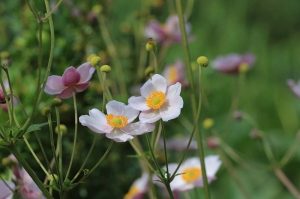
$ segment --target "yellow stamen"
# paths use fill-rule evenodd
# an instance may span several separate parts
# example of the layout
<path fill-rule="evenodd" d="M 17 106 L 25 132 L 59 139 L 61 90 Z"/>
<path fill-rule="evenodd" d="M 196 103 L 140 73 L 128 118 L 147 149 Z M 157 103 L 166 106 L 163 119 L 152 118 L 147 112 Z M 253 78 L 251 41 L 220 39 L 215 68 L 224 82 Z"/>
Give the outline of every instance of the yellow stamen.
<path fill-rule="evenodd" d="M 202 173 L 201 168 L 197 167 L 192 167 L 184 169 L 182 173 L 184 173 L 181 176 L 183 180 L 187 183 L 192 183 L 199 179 L 202 175 Z"/>
<path fill-rule="evenodd" d="M 153 92 L 147 97 L 146 102 L 147 106 L 151 108 L 152 109 L 156 110 L 161 108 L 161 106 L 165 103 L 166 97 L 164 93 L 160 91 L 155 91 Z"/>
<path fill-rule="evenodd" d="M 106 114 L 106 119 L 108 124 L 113 127 L 116 128 L 125 128 L 123 127 L 127 126 L 128 122 L 128 118 L 124 116 L 120 115 L 116 115 L 108 114 L 107 116 Z"/>
<path fill-rule="evenodd" d="M 171 84 L 176 82 L 178 78 L 177 76 L 178 76 L 177 70 L 175 66 L 170 66 L 168 74 L 168 80 Z"/>
<path fill-rule="evenodd" d="M 132 199 L 139 193 L 139 189 L 135 186 L 132 186 L 129 191 L 124 197 L 124 199 Z"/>

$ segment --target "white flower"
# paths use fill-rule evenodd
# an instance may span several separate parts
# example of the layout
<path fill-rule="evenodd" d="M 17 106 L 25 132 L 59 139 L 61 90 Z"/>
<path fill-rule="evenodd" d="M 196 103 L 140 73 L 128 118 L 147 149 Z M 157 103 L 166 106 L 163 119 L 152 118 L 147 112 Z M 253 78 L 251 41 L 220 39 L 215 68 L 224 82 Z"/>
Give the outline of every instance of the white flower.
<path fill-rule="evenodd" d="M 145 124 L 138 122 L 132 123 L 137 117 L 140 112 L 123 103 L 113 100 L 108 102 L 106 106 L 107 114 L 106 115 L 97 109 L 93 109 L 89 111 L 89 115 L 84 115 L 79 117 L 79 120 L 82 125 L 87 127 L 91 130 L 96 133 L 105 134 L 107 138 L 111 139 L 117 142 L 125 142 L 134 138 L 135 135 L 140 135 L 154 130 L 155 126 L 151 124 Z"/>
<path fill-rule="evenodd" d="M 183 100 L 180 95 L 181 89 L 181 85 L 178 81 L 175 85 L 167 86 L 167 81 L 162 75 L 156 74 L 142 86 L 140 90 L 142 96 L 136 97 L 130 97 L 128 101 L 130 106 L 137 110 L 142 111 L 139 117 L 140 121 L 146 123 L 153 123 L 161 119 L 164 121 L 168 121 L 172 119 L 176 118 L 180 115 L 183 104 Z"/>
<path fill-rule="evenodd" d="M 140 199 L 144 196 L 143 195 L 147 190 L 148 181 L 149 179 L 149 175 L 145 173 L 141 176 L 141 177 L 134 181 L 129 190 L 124 197 L 124 199 Z"/>
<path fill-rule="evenodd" d="M 192 189 L 196 187 L 203 187 L 203 175 L 199 158 L 196 157 L 185 160 L 182 164 L 178 170 L 176 175 L 172 182 L 170 184 L 172 191 L 186 191 Z M 217 155 L 206 156 L 205 160 L 206 172 L 208 180 L 209 183 L 215 179 L 216 179 L 215 175 L 221 165 L 221 161 Z M 169 173 L 173 174 L 178 164 L 172 163 L 168 165 L 169 171 Z M 166 168 L 163 169 L 166 170 Z"/>

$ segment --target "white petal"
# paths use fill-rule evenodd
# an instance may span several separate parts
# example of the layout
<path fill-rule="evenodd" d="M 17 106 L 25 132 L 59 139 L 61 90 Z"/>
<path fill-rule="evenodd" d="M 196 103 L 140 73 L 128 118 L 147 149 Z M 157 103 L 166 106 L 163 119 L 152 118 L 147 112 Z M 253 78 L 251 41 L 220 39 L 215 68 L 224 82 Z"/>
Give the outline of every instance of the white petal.
<path fill-rule="evenodd" d="M 80 75 L 80 79 L 79 84 L 88 82 L 91 78 L 94 72 L 95 72 L 95 68 L 93 67 L 92 66 L 90 63 L 87 62 L 82 64 L 76 69 L 78 71 Z"/>
<path fill-rule="evenodd" d="M 176 84 L 169 86 L 167 90 L 167 94 L 168 98 L 172 99 L 173 98 L 179 96 L 181 92 L 181 83 L 177 82 Z"/>
<path fill-rule="evenodd" d="M 13 190 L 15 189 L 15 185 L 11 182 L 7 181 L 3 182 L 5 181 L 0 180 L 0 198 L 3 199 L 7 199 L 12 198 L 13 194 L 13 191 L 12 193 L 11 189 Z"/>
<path fill-rule="evenodd" d="M 181 107 L 176 105 L 176 106 L 173 105 L 169 105 L 165 106 L 159 110 L 160 116 L 161 117 L 163 121 L 169 121 L 169 120 L 177 118 L 180 115 L 181 111 Z M 182 101 L 182 100 L 181 96 L 177 101 L 178 101 L 178 105 L 181 105 Z"/>
<path fill-rule="evenodd" d="M 154 124 L 150 124 L 146 123 L 145 123 L 138 122 L 129 124 L 124 128 L 122 128 L 122 132 L 123 131 L 128 134 L 133 135 L 140 135 L 148 132 L 152 132 L 155 128 L 155 125 Z"/>
<path fill-rule="evenodd" d="M 151 110 L 147 111 L 141 112 L 139 116 L 139 120 L 143 123 L 153 123 L 159 120 L 161 117 L 158 111 L 154 111 Z"/>
<path fill-rule="evenodd" d="M 182 165 L 182 168 L 191 167 L 201 167 L 200 161 L 198 157 L 192 157 L 194 158 L 190 158 L 184 161 Z"/>
<path fill-rule="evenodd" d="M 106 137 L 113 140 L 117 142 L 125 142 L 134 138 L 134 137 L 123 132 L 117 129 L 113 130 L 111 133 L 107 133 L 106 136 Z"/>
<path fill-rule="evenodd" d="M 147 189 L 148 182 L 149 178 L 149 175 L 147 173 L 143 173 L 143 175 L 141 177 L 134 181 L 133 186 L 138 188 L 138 189 L 140 193 L 144 193 Z"/>
<path fill-rule="evenodd" d="M 221 165 L 222 164 L 220 158 L 219 160 L 219 156 L 215 155 L 213 155 L 205 157 L 205 161 L 206 171 L 208 178 L 214 178 L 214 177 L 216 173 L 219 169 Z"/>
<path fill-rule="evenodd" d="M 151 79 L 152 81 L 153 86 L 154 86 L 157 91 L 162 91 L 160 92 L 166 93 L 167 85 L 167 80 L 162 76 L 158 74 L 154 74 L 156 75 L 153 75 Z"/>
<path fill-rule="evenodd" d="M 145 98 L 147 98 L 149 94 L 150 94 L 154 91 L 156 90 L 156 89 L 152 83 L 151 79 L 150 81 L 149 79 L 140 89 L 141 95 Z"/>
<path fill-rule="evenodd" d="M 93 109 L 89 111 L 89 114 L 91 115 L 84 115 L 79 117 L 79 120 L 82 125 L 87 127 L 94 132 L 99 133 L 107 133 L 111 132 L 112 129 L 113 128 L 108 125 L 104 114 L 98 110 L 97 109 Z"/>
<path fill-rule="evenodd" d="M 106 105 L 107 114 L 120 115 L 124 115 L 125 111 L 125 109 L 126 105 L 124 103 L 113 100 L 111 101 L 109 101 Z"/>
<path fill-rule="evenodd" d="M 141 96 L 137 97 L 133 96 L 129 98 L 128 102 L 131 107 L 137 110 L 141 111 L 145 111 L 150 109 L 147 105 L 144 97 Z"/>
<path fill-rule="evenodd" d="M 139 113 L 139 111 L 135 109 L 128 105 L 125 106 L 124 116 L 126 116 L 128 120 L 128 123 L 130 123 L 136 119 Z"/>

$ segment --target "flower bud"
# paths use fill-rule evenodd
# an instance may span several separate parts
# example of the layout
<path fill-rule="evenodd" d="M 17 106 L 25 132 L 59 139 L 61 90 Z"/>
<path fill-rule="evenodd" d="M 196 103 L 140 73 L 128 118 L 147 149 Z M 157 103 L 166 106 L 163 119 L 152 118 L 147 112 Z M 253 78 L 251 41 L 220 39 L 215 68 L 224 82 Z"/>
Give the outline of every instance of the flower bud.
<path fill-rule="evenodd" d="M 197 62 L 200 66 L 205 67 L 209 66 L 208 65 L 209 60 L 208 59 L 206 56 L 200 56 L 197 58 Z"/>
<path fill-rule="evenodd" d="M 251 130 L 250 134 L 250 138 L 255 140 L 259 140 L 262 139 L 262 135 L 259 129 L 254 128 L 254 129 Z"/>
<path fill-rule="evenodd" d="M 100 71 L 103 72 L 107 73 L 111 71 L 111 67 L 108 65 L 103 65 L 100 67 Z"/>
<path fill-rule="evenodd" d="M 148 40 L 145 47 L 146 49 L 146 51 L 151 51 L 155 49 L 155 44 L 154 40 L 150 38 L 149 40 L 148 38 Z"/>
<path fill-rule="evenodd" d="M 93 67 L 97 67 L 100 63 L 101 61 L 101 57 L 98 56 L 94 54 L 92 54 L 88 56 L 87 60 Z"/>
<path fill-rule="evenodd" d="M 51 103 L 51 106 L 55 106 L 54 107 L 62 105 L 63 101 L 59 98 L 58 99 L 57 97 L 53 99 Z"/>
<path fill-rule="evenodd" d="M 41 114 L 44 116 L 47 116 L 51 111 L 50 107 L 46 106 L 47 107 L 43 107 L 41 110 Z"/>
<path fill-rule="evenodd" d="M 219 147 L 220 145 L 220 139 L 218 137 L 210 136 L 212 137 L 208 137 L 207 140 L 207 147 L 211 149 L 215 149 Z"/>
<path fill-rule="evenodd" d="M 239 72 L 241 73 L 245 73 L 249 71 L 249 64 L 245 63 L 242 63 L 239 67 Z"/>
<path fill-rule="evenodd" d="M 56 126 L 55 131 L 58 135 L 60 132 L 62 136 L 63 135 L 67 133 L 67 129 L 66 125 L 62 124 L 58 125 L 60 126 Z"/>
<path fill-rule="evenodd" d="M 92 7 L 92 12 L 96 14 L 100 14 L 101 13 L 103 9 L 101 5 L 99 4 L 95 5 Z"/>
<path fill-rule="evenodd" d="M 214 125 L 214 120 L 211 118 L 206 118 L 205 120 L 204 118 L 203 125 L 204 129 L 209 129 L 213 127 Z"/>

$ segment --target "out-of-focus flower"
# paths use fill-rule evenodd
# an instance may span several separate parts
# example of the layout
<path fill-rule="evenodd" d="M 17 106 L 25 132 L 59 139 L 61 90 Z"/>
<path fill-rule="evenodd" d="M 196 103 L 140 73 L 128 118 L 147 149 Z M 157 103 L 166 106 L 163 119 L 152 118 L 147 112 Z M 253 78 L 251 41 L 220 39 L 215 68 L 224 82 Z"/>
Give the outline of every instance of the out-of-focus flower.
<path fill-rule="evenodd" d="M 142 96 L 136 97 L 130 97 L 128 101 L 130 106 L 137 110 L 142 111 L 139 117 L 140 121 L 146 123 L 153 123 L 161 119 L 164 121 L 168 121 L 176 118 L 180 115 L 183 104 L 183 100 L 180 95 L 181 89 L 181 85 L 178 81 L 176 84 L 169 86 L 167 84 L 167 80 L 159 74 L 155 74 L 142 86 L 140 90 Z"/>
<path fill-rule="evenodd" d="M 151 38 L 155 40 L 156 42 L 161 43 L 179 43 L 181 40 L 181 35 L 179 23 L 179 20 L 177 16 L 169 16 L 165 24 L 161 24 L 155 20 L 151 20 L 145 29 L 145 34 L 147 38 Z M 187 23 L 186 28 L 187 34 L 189 35 L 190 34 L 191 30 L 190 24 Z"/>
<path fill-rule="evenodd" d="M 194 158 L 187 159 L 187 160 L 183 162 L 178 171 L 177 174 L 173 180 L 170 184 L 172 191 L 186 191 L 192 189 L 196 187 L 203 187 L 203 175 L 199 158 L 194 157 Z M 220 167 L 221 166 L 221 162 L 218 156 L 214 155 L 213 155 L 205 157 L 206 172 L 208 179 L 209 184 L 212 181 L 216 179 L 216 173 Z M 169 171 L 172 174 L 175 170 L 177 166 L 178 165 L 173 163 L 168 165 Z"/>
<path fill-rule="evenodd" d="M 297 82 L 293 80 L 289 79 L 288 81 L 287 79 L 287 83 L 289 87 L 295 95 L 299 98 L 300 98 L 300 80 Z"/>
<path fill-rule="evenodd" d="M 185 74 L 184 64 L 179 60 L 178 60 L 173 64 L 167 65 L 163 73 L 163 76 L 166 78 L 168 86 L 176 83 L 179 82 L 183 85 L 181 86 L 187 86 L 188 83 L 187 82 Z"/>
<path fill-rule="evenodd" d="M 6 181 L 0 180 L 0 199 L 11 199 L 13 198 L 13 194 L 12 190 L 16 189 L 15 188 L 15 187 L 14 183 L 10 182 L 11 181 Z"/>
<path fill-rule="evenodd" d="M 45 198 L 40 190 L 33 180 L 24 168 L 20 167 L 17 160 L 16 159 L 12 154 L 5 159 L 9 160 L 15 164 L 12 164 L 13 178 L 15 184 L 11 182 L 5 182 L 8 184 L 6 184 L 2 181 L 0 181 L 0 199 L 5 199 L 12 198 L 13 196 L 13 191 L 17 191 L 23 199 L 43 199 Z M 9 185 L 10 189 L 6 186 Z M 5 186 L 7 187 L 3 187 L 3 185 Z M 5 197 L 3 196 L 8 195 Z"/>
<path fill-rule="evenodd" d="M 228 54 L 230 55 L 223 56 L 216 58 L 213 62 L 213 68 L 218 71 L 231 74 L 237 73 L 240 71 L 240 67 L 242 67 L 244 71 L 245 70 L 245 66 L 247 66 L 247 70 L 254 66 L 253 65 L 255 61 L 255 56 L 252 54 L 246 54 L 242 55 L 236 54 Z"/>
<path fill-rule="evenodd" d="M 174 138 L 173 138 L 166 140 L 166 147 L 168 150 L 181 151 L 182 151 L 186 150 L 189 140 L 189 138 L 187 137 L 176 137 Z M 194 140 L 192 140 L 189 147 L 189 150 L 196 150 L 197 148 L 197 142 Z M 164 146 L 163 140 L 160 140 L 159 143 L 160 148 L 163 148 Z"/>
<path fill-rule="evenodd" d="M 0 87 L 0 107 L 3 111 L 7 112 L 8 108 L 6 101 L 4 92 L 1 86 Z M 17 105 L 19 101 L 17 97 L 13 96 L 11 98 L 10 92 L 8 81 L 4 81 L 3 84 L 4 84 L 4 88 L 7 94 L 10 95 L 8 98 L 10 99 L 8 100 L 12 100 L 13 104 L 13 105 Z"/>
<path fill-rule="evenodd" d="M 81 92 L 88 88 L 89 80 L 90 80 L 95 70 L 95 68 L 91 66 L 91 64 L 87 62 L 77 67 L 79 68 L 75 68 L 72 66 L 67 68 L 62 76 L 53 75 L 48 77 L 45 88 L 45 92 L 50 95 L 55 95 L 63 99 L 66 99 L 72 97 L 73 93 L 76 92 Z"/>
<path fill-rule="evenodd" d="M 214 125 L 214 120 L 211 118 L 205 118 L 203 122 L 203 128 L 205 129 L 209 129 L 213 127 Z"/>
<path fill-rule="evenodd" d="M 219 147 L 221 143 L 221 141 L 218 137 L 212 136 L 210 137 L 208 137 L 207 140 L 207 147 L 211 149 L 215 149 Z"/>
<path fill-rule="evenodd" d="M 148 174 L 144 173 L 141 177 L 134 181 L 129 190 L 124 197 L 124 199 L 142 199 L 144 194 L 147 190 L 147 188 L 149 176 Z"/>
<path fill-rule="evenodd" d="M 97 109 L 93 109 L 89 111 L 89 115 L 84 115 L 79 117 L 79 120 L 82 125 L 87 127 L 91 130 L 96 133 L 105 134 L 107 138 L 111 139 L 117 142 L 125 142 L 134 138 L 134 136 L 143 134 L 148 132 L 152 132 L 155 127 L 153 124 L 146 124 L 138 122 L 132 123 L 138 116 L 139 112 L 131 107 L 120 102 L 113 100 L 106 104 L 107 115 L 106 115 Z"/>

